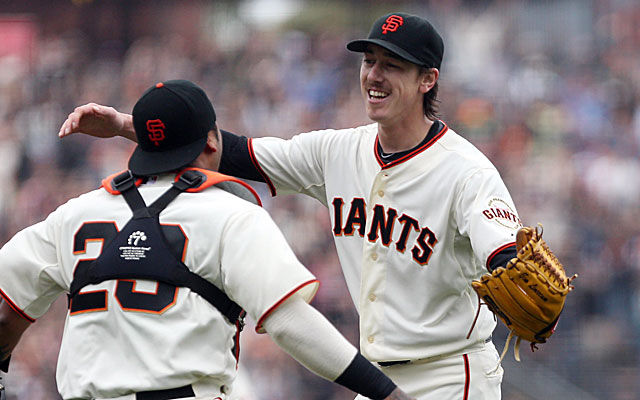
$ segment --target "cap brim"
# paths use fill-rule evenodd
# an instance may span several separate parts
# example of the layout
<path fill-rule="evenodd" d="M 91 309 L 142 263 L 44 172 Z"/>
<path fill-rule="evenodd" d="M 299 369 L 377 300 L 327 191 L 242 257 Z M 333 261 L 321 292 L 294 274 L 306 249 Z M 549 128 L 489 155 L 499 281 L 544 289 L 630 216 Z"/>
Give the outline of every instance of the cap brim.
<path fill-rule="evenodd" d="M 424 63 L 419 60 L 401 48 L 392 43 L 384 40 L 378 39 L 362 39 L 349 42 L 346 46 L 348 50 L 355 52 L 365 52 L 368 44 L 374 44 L 382 47 L 388 50 L 402 58 L 417 65 L 424 66 Z"/>
<path fill-rule="evenodd" d="M 162 152 L 149 152 L 142 150 L 140 146 L 137 146 L 130 158 L 128 166 L 134 175 L 143 176 L 149 176 L 172 171 L 186 166 L 196 159 L 204 150 L 208 136 L 206 136 L 194 142 L 176 149 Z"/>

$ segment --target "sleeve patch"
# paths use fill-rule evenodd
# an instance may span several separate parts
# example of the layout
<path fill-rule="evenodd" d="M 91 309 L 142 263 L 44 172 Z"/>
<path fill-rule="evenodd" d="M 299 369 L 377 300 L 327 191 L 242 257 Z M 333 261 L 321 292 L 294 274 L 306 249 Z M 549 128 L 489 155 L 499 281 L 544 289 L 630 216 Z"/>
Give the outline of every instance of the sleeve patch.
<path fill-rule="evenodd" d="M 482 212 L 483 216 L 488 220 L 510 229 L 518 229 L 523 226 L 520 219 L 512 207 L 505 201 L 499 198 L 491 198 L 488 203 L 486 208 Z"/>

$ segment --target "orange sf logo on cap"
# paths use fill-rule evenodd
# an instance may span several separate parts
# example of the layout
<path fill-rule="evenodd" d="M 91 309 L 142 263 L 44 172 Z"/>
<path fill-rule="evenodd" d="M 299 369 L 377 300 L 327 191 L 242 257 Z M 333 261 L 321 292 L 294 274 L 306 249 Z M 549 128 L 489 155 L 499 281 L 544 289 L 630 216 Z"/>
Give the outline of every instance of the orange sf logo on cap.
<path fill-rule="evenodd" d="M 388 32 L 395 32 L 402 24 L 403 26 L 403 19 L 401 16 L 395 15 L 391 15 L 386 19 L 385 24 L 382 25 L 382 33 L 385 34 Z"/>
<path fill-rule="evenodd" d="M 159 142 L 165 139 L 164 131 L 165 127 L 164 123 L 159 119 L 155 119 L 153 120 L 148 120 L 146 123 L 147 129 L 149 132 L 149 137 L 152 142 L 157 146 L 159 146 Z"/>

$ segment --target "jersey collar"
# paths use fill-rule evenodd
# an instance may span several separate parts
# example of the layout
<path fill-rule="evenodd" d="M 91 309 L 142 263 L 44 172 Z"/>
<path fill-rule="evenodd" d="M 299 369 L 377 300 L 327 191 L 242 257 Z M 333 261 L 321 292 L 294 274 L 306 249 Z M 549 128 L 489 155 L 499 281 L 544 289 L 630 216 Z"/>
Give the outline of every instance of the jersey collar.
<path fill-rule="evenodd" d="M 383 158 L 382 153 L 382 149 L 379 143 L 379 137 L 376 135 L 374 146 L 374 152 L 376 160 L 382 169 L 387 169 L 404 162 L 412 158 L 421 153 L 430 147 L 445 134 L 448 129 L 447 125 L 443 122 L 437 119 L 432 125 L 424 140 L 422 142 L 412 149 L 394 154 L 390 157 Z"/>

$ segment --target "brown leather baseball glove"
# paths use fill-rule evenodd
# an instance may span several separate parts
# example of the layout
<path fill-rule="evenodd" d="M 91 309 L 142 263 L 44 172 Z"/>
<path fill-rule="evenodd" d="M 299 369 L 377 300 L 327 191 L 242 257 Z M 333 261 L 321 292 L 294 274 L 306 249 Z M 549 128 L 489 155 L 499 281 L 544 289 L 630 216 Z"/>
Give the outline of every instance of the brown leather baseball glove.
<path fill-rule="evenodd" d="M 566 295 L 575 288 L 570 284 L 577 275 L 568 278 L 562 265 L 542 238 L 542 230 L 537 227 L 523 227 L 516 234 L 517 257 L 510 260 L 506 267 L 498 267 L 490 274 L 483 275 L 479 281 L 473 281 L 472 286 L 491 311 L 499 317 L 511 331 L 505 345 L 501 358 L 505 355 L 512 337 L 516 335 L 515 358 L 519 361 L 519 346 L 522 338 L 530 342 L 533 352 L 536 343 L 544 343 L 553 333 L 564 306 Z"/>

